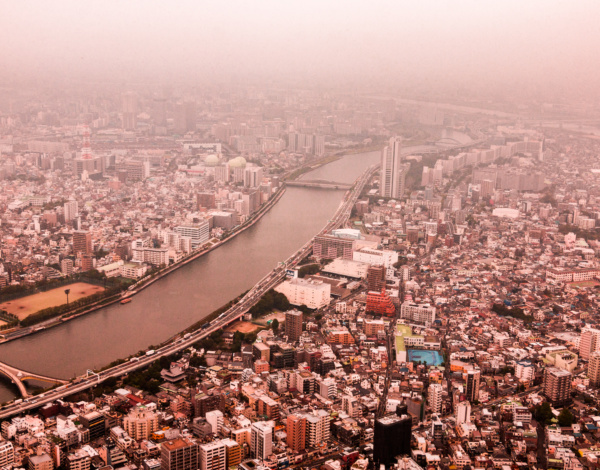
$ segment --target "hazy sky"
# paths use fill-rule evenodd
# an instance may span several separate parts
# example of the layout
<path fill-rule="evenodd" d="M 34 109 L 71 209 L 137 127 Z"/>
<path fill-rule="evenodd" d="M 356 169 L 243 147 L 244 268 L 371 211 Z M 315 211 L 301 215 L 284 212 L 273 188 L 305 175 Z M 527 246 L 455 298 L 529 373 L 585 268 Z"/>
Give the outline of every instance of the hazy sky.
<path fill-rule="evenodd" d="M 558 82 L 596 84 L 600 75 L 598 68 L 600 2 L 596 0 L 583 1 L 525 0 L 428 1 L 278 0 L 161 1 L 63 0 L 48 1 L 0 0 L 0 64 L 7 73 L 49 74 L 66 73 L 75 76 L 126 76 L 134 74 L 167 78 L 186 76 L 201 80 L 232 77 L 310 77 L 333 85 L 340 80 L 367 80 L 389 82 L 408 78 L 457 81 L 492 80 L 497 82 L 538 84 Z"/>

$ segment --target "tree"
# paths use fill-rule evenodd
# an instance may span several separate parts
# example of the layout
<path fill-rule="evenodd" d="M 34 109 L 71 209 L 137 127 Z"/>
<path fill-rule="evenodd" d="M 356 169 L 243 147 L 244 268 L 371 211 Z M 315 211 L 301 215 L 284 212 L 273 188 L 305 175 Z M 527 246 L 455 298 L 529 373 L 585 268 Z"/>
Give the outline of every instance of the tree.
<path fill-rule="evenodd" d="M 545 425 L 550 422 L 553 418 L 552 408 L 548 402 L 544 402 L 543 404 L 537 406 L 534 410 L 534 416 L 537 421 Z"/>
<path fill-rule="evenodd" d="M 275 335 L 278 333 L 279 326 L 279 322 L 278 319 L 274 319 L 272 322 L 271 326 L 273 331 Z"/>
<path fill-rule="evenodd" d="M 568 427 L 572 425 L 575 420 L 574 416 L 568 408 L 563 408 L 558 417 L 558 422 L 560 426 L 564 427 Z"/>

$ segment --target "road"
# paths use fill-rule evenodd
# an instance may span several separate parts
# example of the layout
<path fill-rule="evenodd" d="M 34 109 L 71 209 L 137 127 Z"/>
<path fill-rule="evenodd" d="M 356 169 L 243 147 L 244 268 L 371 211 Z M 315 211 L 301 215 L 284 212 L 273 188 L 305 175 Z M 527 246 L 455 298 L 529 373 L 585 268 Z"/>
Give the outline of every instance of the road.
<path fill-rule="evenodd" d="M 158 358 L 171 355 L 188 348 L 201 339 L 239 319 L 254 305 L 259 301 L 264 294 L 279 283 L 285 278 L 287 269 L 293 268 L 303 259 L 311 253 L 313 240 L 310 240 L 294 254 L 272 271 L 247 292 L 241 300 L 213 321 L 206 324 L 197 331 L 185 335 L 153 351 L 149 351 L 143 356 L 133 358 L 126 362 L 105 370 L 79 377 L 70 384 L 66 384 L 40 394 L 34 397 L 21 400 L 16 400 L 0 409 L 0 420 L 9 417 L 82 391 L 99 384 L 110 378 L 119 377 L 148 366 Z M 378 166 L 372 166 L 355 183 L 351 191 L 347 192 L 342 203 L 331 220 L 326 225 L 320 233 L 324 233 L 344 225 L 349 218 L 353 207 L 364 187 L 376 170 Z"/>

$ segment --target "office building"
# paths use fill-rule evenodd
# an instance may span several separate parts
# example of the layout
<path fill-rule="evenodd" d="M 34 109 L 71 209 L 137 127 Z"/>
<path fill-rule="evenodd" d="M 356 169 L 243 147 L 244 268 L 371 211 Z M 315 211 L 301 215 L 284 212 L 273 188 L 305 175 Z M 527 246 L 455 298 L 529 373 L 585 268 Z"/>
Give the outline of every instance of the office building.
<path fill-rule="evenodd" d="M 589 360 L 588 371 L 588 376 L 590 380 L 590 384 L 595 387 L 600 386 L 600 351 L 595 351 L 591 356 Z"/>
<path fill-rule="evenodd" d="M 227 467 L 226 451 L 227 447 L 222 441 L 214 441 L 207 444 L 203 444 L 199 446 L 199 450 L 200 470 L 225 470 Z"/>
<path fill-rule="evenodd" d="M 261 421 L 259 422 L 252 423 L 251 428 L 251 433 L 250 452 L 255 458 L 263 460 L 268 458 L 272 454 L 273 438 L 273 421 Z"/>
<path fill-rule="evenodd" d="M 286 423 L 287 445 L 290 448 L 296 453 L 303 451 L 306 447 L 306 418 L 302 416 L 297 416 L 292 414 L 287 417 Z"/>
<path fill-rule="evenodd" d="M 285 312 L 285 334 L 288 338 L 288 340 L 293 342 L 298 341 L 302 333 L 303 315 L 301 311 L 295 309 Z"/>
<path fill-rule="evenodd" d="M 88 231 L 78 230 L 73 232 L 73 240 L 72 238 L 73 246 L 73 252 L 76 256 L 80 253 L 86 255 L 90 255 L 93 253 L 91 233 Z"/>
<path fill-rule="evenodd" d="M 199 467 L 199 453 L 198 444 L 187 438 L 179 438 L 167 441 L 162 443 L 161 448 L 161 470 L 197 470 Z"/>
<path fill-rule="evenodd" d="M 394 463 L 397 456 L 410 455 L 411 450 L 410 445 L 412 433 L 412 419 L 407 415 L 380 418 L 375 420 L 373 446 L 373 459 L 375 464 L 375 468 L 379 468 L 379 465 L 385 465 L 386 467 Z"/>
<path fill-rule="evenodd" d="M 565 370 L 554 367 L 547 367 L 544 372 L 543 393 L 554 407 L 561 407 L 571 403 L 571 390 L 572 374 Z"/>
<path fill-rule="evenodd" d="M 384 147 L 382 151 L 381 160 L 380 196 L 388 198 L 399 198 L 403 196 L 405 188 L 405 181 L 406 175 L 411 165 L 402 163 L 401 145 L 402 141 L 400 137 L 392 137 L 389 142 L 388 146 Z"/>
<path fill-rule="evenodd" d="M 208 241 L 210 237 L 210 233 L 209 224 L 207 220 L 203 220 L 198 223 L 191 225 L 183 225 L 175 227 L 174 231 L 178 234 L 183 237 L 190 237 L 192 245 L 192 249 L 195 249 L 199 246 Z"/>
<path fill-rule="evenodd" d="M 480 379 L 480 370 L 467 370 L 466 385 L 466 393 L 467 399 L 471 402 L 478 401 L 479 397 Z"/>
<path fill-rule="evenodd" d="M 95 411 L 81 416 L 80 415 L 79 419 L 81 423 L 85 428 L 89 430 L 90 437 L 90 441 L 93 441 L 105 435 L 105 417 L 100 413 Z"/>

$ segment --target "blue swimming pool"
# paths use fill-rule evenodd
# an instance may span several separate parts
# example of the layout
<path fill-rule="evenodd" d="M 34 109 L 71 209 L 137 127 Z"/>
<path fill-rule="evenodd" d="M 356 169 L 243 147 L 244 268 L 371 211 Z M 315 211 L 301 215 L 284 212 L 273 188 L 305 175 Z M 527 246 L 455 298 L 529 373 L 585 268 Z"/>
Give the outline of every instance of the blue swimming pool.
<path fill-rule="evenodd" d="M 430 365 L 437 366 L 443 364 L 443 358 L 441 354 L 437 351 L 427 350 L 419 350 L 407 349 L 408 356 L 408 360 L 412 362 L 420 361 L 425 364 Z"/>

